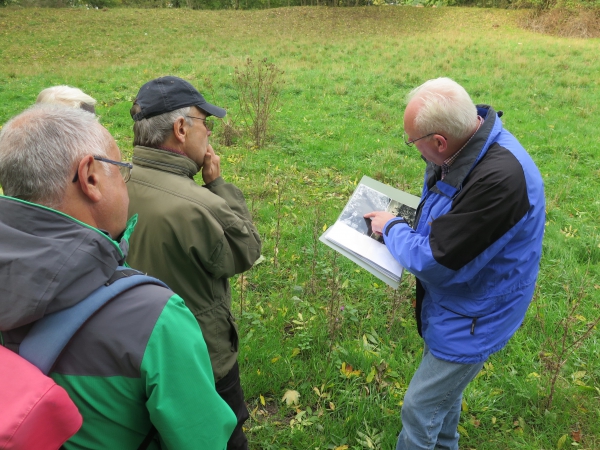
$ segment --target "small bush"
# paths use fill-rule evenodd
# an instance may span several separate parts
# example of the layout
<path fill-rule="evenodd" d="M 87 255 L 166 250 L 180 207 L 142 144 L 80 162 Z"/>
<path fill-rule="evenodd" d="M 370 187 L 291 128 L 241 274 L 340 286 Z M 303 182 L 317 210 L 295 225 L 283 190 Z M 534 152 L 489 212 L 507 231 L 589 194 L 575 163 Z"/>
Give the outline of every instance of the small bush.
<path fill-rule="evenodd" d="M 249 57 L 242 66 L 235 69 L 234 80 L 238 93 L 240 109 L 246 129 L 254 142 L 255 146 L 259 148 L 266 142 L 273 113 L 279 100 L 280 91 L 279 86 L 281 82 L 280 78 L 283 72 L 265 58 L 255 63 Z"/>

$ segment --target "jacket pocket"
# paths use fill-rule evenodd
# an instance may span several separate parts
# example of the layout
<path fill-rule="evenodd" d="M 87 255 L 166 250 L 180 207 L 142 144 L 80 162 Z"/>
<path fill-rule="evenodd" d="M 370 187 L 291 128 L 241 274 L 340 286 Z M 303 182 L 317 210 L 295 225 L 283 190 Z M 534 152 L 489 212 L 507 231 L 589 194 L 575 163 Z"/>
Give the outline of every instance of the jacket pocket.
<path fill-rule="evenodd" d="M 230 335 L 231 351 L 236 353 L 239 349 L 239 337 L 237 325 L 231 313 L 229 311 L 228 320 L 230 327 Z"/>
<path fill-rule="evenodd" d="M 471 320 L 470 333 L 472 335 L 474 335 L 477 319 L 478 321 L 479 317 L 470 316 L 459 313 L 439 304 L 441 308 L 458 316 Z"/>

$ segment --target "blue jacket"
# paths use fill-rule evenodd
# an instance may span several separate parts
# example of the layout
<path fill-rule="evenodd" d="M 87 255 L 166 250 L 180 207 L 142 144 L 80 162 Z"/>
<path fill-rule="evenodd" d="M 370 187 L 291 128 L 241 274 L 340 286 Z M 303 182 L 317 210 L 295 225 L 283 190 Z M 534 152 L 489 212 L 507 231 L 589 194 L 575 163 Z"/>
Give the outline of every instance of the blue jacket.
<path fill-rule="evenodd" d="M 448 175 L 441 182 L 439 166 L 428 161 L 421 200 L 413 229 L 399 219 L 392 219 L 384 227 L 384 240 L 392 255 L 417 278 L 417 321 L 420 333 L 434 356 L 444 360 L 460 363 L 474 363 L 486 360 L 489 355 L 503 348 L 521 324 L 533 295 L 540 262 L 545 219 L 545 204 L 542 177 L 531 158 L 514 136 L 504 129 L 497 113 L 490 106 L 478 105 L 478 114 L 486 120 L 454 162 Z"/>

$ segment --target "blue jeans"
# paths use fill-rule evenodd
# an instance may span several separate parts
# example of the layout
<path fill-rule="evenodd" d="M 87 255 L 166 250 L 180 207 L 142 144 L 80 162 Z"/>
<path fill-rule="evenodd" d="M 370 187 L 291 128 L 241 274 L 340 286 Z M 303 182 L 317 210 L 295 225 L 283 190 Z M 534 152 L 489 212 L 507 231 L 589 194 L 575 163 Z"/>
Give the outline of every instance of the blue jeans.
<path fill-rule="evenodd" d="M 458 442 L 459 436 L 457 429 L 460 417 L 462 398 L 462 393 L 470 381 L 476 376 L 483 366 L 484 362 L 473 364 L 462 364 L 445 361 L 434 357 L 429 351 L 429 347 L 425 344 L 422 362 L 412 378 L 405 396 L 401 414 L 403 427 L 397 442 L 396 450 L 458 450 Z"/>

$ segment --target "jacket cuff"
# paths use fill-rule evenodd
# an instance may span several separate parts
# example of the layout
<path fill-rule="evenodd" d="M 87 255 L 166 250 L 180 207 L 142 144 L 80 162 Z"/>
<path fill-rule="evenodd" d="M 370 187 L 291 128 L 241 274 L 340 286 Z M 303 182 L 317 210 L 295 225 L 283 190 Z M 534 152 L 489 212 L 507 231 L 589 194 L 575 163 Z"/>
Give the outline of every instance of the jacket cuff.
<path fill-rule="evenodd" d="M 390 229 L 394 226 L 401 223 L 407 224 L 407 222 L 404 218 L 400 217 L 396 217 L 398 218 L 391 219 L 388 221 L 384 227 L 384 236 L 388 236 Z"/>
<path fill-rule="evenodd" d="M 219 186 L 225 184 L 225 183 L 224 179 L 220 176 L 214 180 L 209 183 L 204 185 L 205 188 L 211 189 Z"/>

